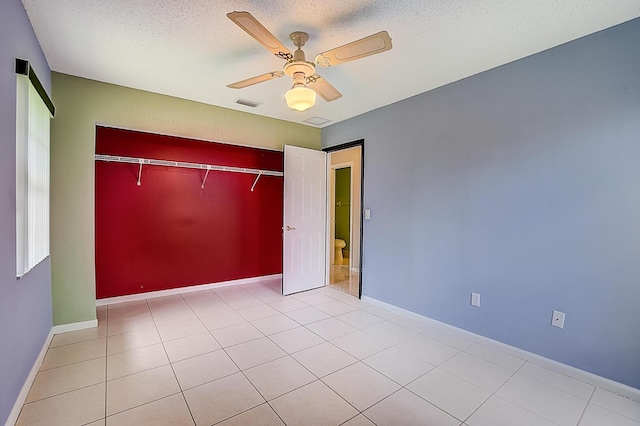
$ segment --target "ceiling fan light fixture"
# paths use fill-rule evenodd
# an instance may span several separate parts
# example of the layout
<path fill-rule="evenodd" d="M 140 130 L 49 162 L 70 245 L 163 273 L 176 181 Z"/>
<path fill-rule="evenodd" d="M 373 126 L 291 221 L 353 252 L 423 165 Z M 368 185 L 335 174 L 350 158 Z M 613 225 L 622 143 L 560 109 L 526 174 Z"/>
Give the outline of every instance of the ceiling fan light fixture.
<path fill-rule="evenodd" d="M 290 90 L 286 92 L 285 97 L 286 102 L 288 107 L 295 110 L 300 111 L 304 111 L 314 106 L 316 99 L 316 92 L 313 90 L 300 83 L 296 83 Z"/>

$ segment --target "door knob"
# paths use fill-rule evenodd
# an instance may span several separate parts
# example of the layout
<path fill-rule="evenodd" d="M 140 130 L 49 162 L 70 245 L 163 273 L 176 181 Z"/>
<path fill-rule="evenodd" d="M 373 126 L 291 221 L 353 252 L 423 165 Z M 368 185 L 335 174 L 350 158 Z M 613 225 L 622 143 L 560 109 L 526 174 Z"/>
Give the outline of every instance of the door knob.
<path fill-rule="evenodd" d="M 296 229 L 293 227 L 291 227 L 287 225 L 286 227 L 285 225 L 285 230 L 287 231 L 291 231 Z"/>

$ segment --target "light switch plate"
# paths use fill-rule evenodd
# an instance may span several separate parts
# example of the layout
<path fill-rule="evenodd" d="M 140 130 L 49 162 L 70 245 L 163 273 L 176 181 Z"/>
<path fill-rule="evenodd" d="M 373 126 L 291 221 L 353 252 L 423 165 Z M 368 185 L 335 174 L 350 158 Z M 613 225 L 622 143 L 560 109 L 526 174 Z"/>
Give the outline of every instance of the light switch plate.
<path fill-rule="evenodd" d="M 565 317 L 565 313 L 558 311 L 553 310 L 551 325 L 559 328 L 563 328 L 564 324 Z"/>
<path fill-rule="evenodd" d="M 480 305 L 480 294 L 478 293 L 471 293 L 471 305 L 477 307 L 481 306 Z"/>
<path fill-rule="evenodd" d="M 371 216 L 371 213 L 370 209 L 365 209 L 364 212 L 364 219 L 366 220 L 370 220 Z"/>

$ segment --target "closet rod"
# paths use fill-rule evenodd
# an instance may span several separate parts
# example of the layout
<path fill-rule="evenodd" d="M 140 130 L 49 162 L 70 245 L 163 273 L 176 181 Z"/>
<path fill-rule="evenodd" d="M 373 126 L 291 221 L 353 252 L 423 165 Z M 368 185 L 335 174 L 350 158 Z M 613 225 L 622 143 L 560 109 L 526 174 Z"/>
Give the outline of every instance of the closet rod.
<path fill-rule="evenodd" d="M 132 157 L 115 156 L 99 154 L 95 154 L 94 158 L 97 161 L 128 163 L 144 165 L 153 165 L 169 167 L 177 167 L 194 169 L 211 170 L 251 174 L 273 176 L 283 176 L 283 172 L 277 171 L 243 168 L 228 166 L 212 165 L 195 163 L 160 160 L 148 159 Z"/>

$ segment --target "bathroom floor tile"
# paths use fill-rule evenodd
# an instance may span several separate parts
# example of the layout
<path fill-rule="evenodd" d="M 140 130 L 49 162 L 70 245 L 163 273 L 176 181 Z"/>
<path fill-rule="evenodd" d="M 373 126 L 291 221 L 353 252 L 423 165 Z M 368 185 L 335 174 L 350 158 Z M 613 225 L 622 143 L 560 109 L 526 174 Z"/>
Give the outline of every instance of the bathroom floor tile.
<path fill-rule="evenodd" d="M 217 351 L 208 353 L 180 361 L 172 364 L 175 374 L 182 389 L 184 390 L 198 386 L 203 384 L 235 373 L 239 371 L 237 366 L 224 350 Z"/>
<path fill-rule="evenodd" d="M 394 347 L 391 347 L 364 359 L 363 362 L 373 368 L 387 377 L 404 386 L 427 372 L 434 368 L 434 366 L 422 360 Z"/>
<path fill-rule="evenodd" d="M 283 350 L 267 338 L 264 337 L 259 339 L 254 340 L 227 348 L 226 351 L 228 354 L 238 366 L 242 370 L 256 366 L 276 359 L 285 356 L 286 354 Z"/>
<path fill-rule="evenodd" d="M 270 339 L 283 349 L 286 352 L 290 354 L 324 342 L 325 340 L 303 327 L 298 327 L 289 330 L 271 335 Z"/>
<path fill-rule="evenodd" d="M 306 368 L 319 378 L 323 377 L 358 361 L 356 358 L 350 355 L 329 342 L 326 342 L 292 354 L 292 356 Z"/>
<path fill-rule="evenodd" d="M 308 424 L 309 419 L 314 419 L 314 423 L 318 425 L 338 425 L 350 419 L 358 414 L 358 411 L 345 401 L 326 385 L 320 381 L 315 381 L 311 383 L 277 398 L 271 401 L 270 405 L 283 421 L 287 425 L 303 425 Z"/>
<path fill-rule="evenodd" d="M 360 411 L 364 410 L 400 389 L 399 385 L 383 375 L 361 362 L 358 362 L 335 372 L 323 378 L 322 381 L 326 384 L 353 406 Z"/>
<path fill-rule="evenodd" d="M 184 395 L 190 410 L 197 425 L 210 425 L 232 417 L 238 414 L 264 403 L 265 401 L 243 374 L 238 373 L 225 377 L 185 391 Z"/>
<path fill-rule="evenodd" d="M 246 376 L 257 389 L 263 397 L 268 401 L 285 393 L 317 380 L 315 376 L 289 356 L 286 356 L 243 371 Z"/>
<path fill-rule="evenodd" d="M 400 424 L 409 426 L 411 425 L 420 426 L 424 425 L 451 426 L 460 426 L 460 421 L 421 398 L 403 388 L 395 393 L 374 405 L 362 413 L 376 425 L 391 425 Z"/>
<path fill-rule="evenodd" d="M 107 382 L 107 416 L 109 416 L 180 392 L 180 388 L 177 382 L 171 366 L 164 366 L 119 378 Z"/>
<path fill-rule="evenodd" d="M 194 425 L 191 415 L 182 394 L 176 394 L 119 413 L 106 418 L 106 426 L 128 426 L 151 425 L 192 426 Z"/>
<path fill-rule="evenodd" d="M 15 426 L 66 426 L 72 424 L 76 424 L 80 425 L 92 422 L 100 419 L 104 417 L 105 409 L 105 389 L 104 382 L 94 385 L 30 403 L 24 405 L 17 422 Z"/>

